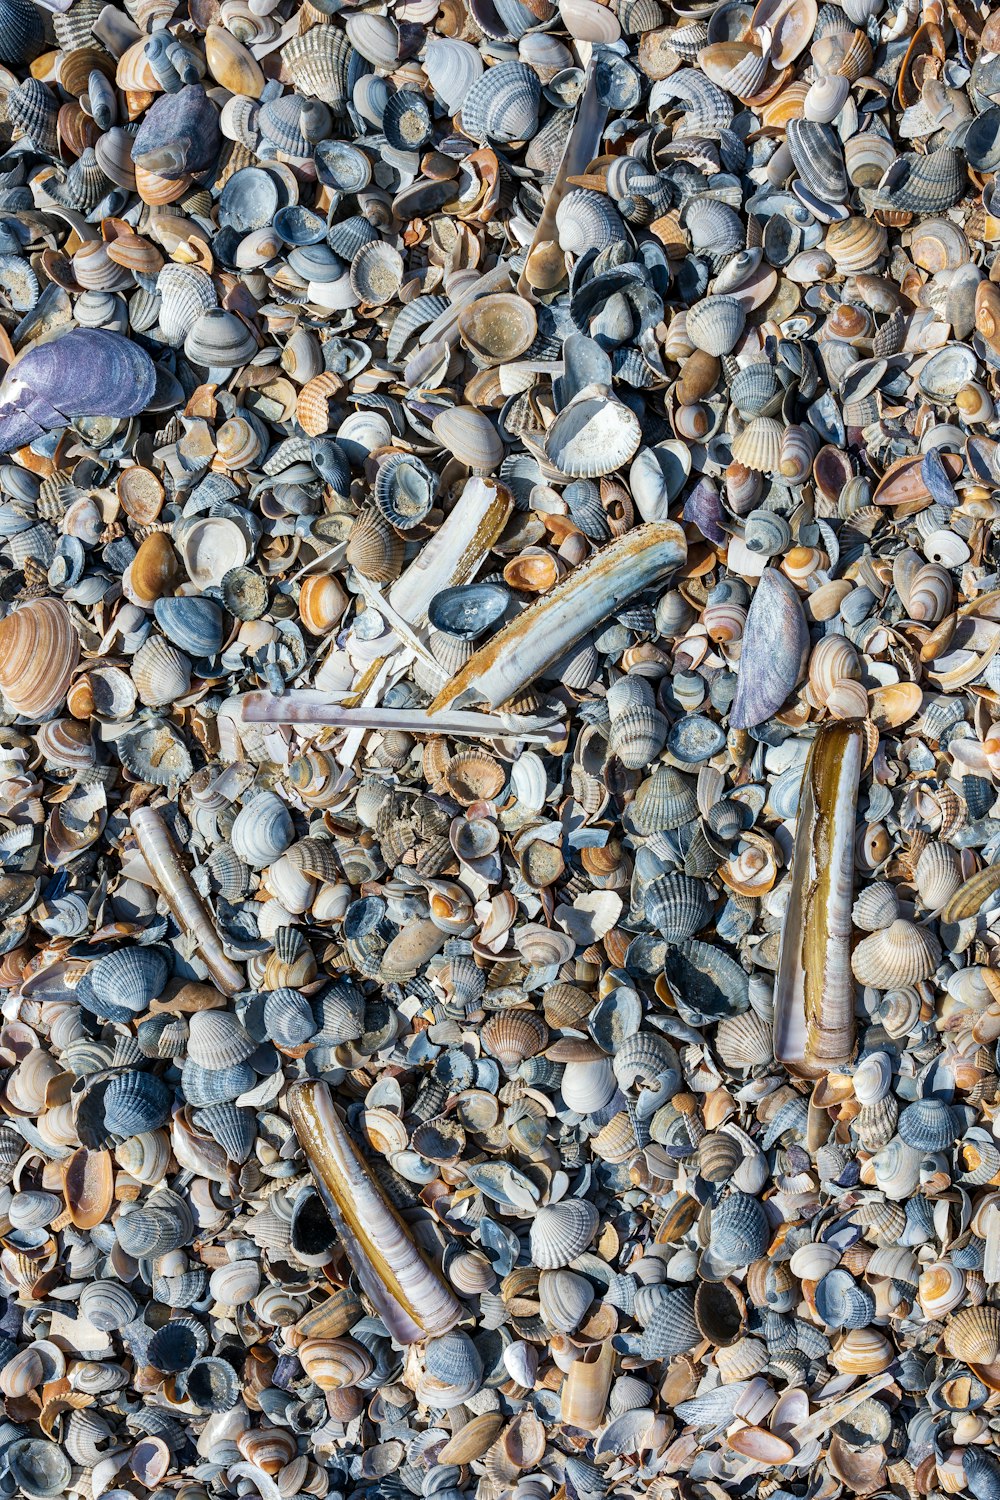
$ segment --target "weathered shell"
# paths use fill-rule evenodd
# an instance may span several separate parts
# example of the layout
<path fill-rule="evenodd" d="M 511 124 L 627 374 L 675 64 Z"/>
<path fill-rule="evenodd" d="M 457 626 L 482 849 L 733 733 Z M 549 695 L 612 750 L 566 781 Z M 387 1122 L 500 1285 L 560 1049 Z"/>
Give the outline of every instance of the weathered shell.
<path fill-rule="evenodd" d="M 743 634 L 740 671 L 730 720 L 735 727 L 752 728 L 762 723 L 779 709 L 801 678 L 808 649 L 808 633 L 799 599 L 791 582 L 778 569 L 766 568 L 754 593 Z"/>
<path fill-rule="evenodd" d="M 261 868 L 279 857 L 294 841 L 294 828 L 289 812 L 282 800 L 273 793 L 263 792 L 241 809 L 233 824 L 231 839 L 234 850 L 245 862 L 255 868 Z"/>
<path fill-rule="evenodd" d="M 709 296 L 688 311 L 685 324 L 688 337 L 695 346 L 712 355 L 719 356 L 730 353 L 735 347 L 744 329 L 746 318 L 742 303 L 733 296 Z"/>

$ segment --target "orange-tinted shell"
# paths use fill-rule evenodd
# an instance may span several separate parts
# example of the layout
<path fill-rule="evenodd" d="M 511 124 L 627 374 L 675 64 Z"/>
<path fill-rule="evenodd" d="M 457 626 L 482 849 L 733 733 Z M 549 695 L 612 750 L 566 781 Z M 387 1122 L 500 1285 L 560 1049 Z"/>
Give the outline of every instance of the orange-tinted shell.
<path fill-rule="evenodd" d="M 21 606 L 0 622 L 0 687 L 14 712 L 36 719 L 47 717 L 63 703 L 80 653 L 80 645 L 66 606 L 57 599 L 40 599 Z"/>

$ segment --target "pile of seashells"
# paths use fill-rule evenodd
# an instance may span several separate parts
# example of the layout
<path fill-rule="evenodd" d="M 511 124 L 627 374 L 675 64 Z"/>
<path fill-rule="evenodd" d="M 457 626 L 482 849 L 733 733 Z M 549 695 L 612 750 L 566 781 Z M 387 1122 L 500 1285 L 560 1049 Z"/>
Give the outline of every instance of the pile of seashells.
<path fill-rule="evenodd" d="M 0 910 L 0 1495 L 30 1499 L 475 1500 L 835 1500 L 839 1496 L 1000 1498 L 1000 545 L 1000 15 L 972 0 L 158 0 L 0 0 Z"/>

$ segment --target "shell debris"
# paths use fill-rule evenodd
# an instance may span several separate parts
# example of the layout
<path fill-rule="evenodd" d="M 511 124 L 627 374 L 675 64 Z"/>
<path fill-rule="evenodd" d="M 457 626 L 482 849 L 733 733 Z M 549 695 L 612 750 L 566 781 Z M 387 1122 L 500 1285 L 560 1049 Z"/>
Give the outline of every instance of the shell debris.
<path fill-rule="evenodd" d="M 378 1500 L 1000 1498 L 1000 258 L 1000 17 L 956 0 L 0 0 L 0 1488 L 7 1497 Z"/>

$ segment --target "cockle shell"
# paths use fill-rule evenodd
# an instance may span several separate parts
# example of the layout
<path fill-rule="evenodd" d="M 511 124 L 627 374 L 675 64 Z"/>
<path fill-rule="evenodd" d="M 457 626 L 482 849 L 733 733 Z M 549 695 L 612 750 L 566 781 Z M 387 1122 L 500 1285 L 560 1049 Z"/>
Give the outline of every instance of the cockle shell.
<path fill-rule="evenodd" d="M 589 1244 L 597 1228 L 598 1216 L 592 1204 L 582 1199 L 565 1199 L 559 1203 L 540 1208 L 532 1221 L 530 1233 L 532 1260 L 541 1270 L 556 1270 L 572 1263 Z"/>
<path fill-rule="evenodd" d="M 897 989 L 930 977 L 940 958 L 940 947 L 932 933 L 905 920 L 897 919 L 887 927 L 862 940 L 851 956 L 851 967 L 858 982 L 883 990 Z"/>

